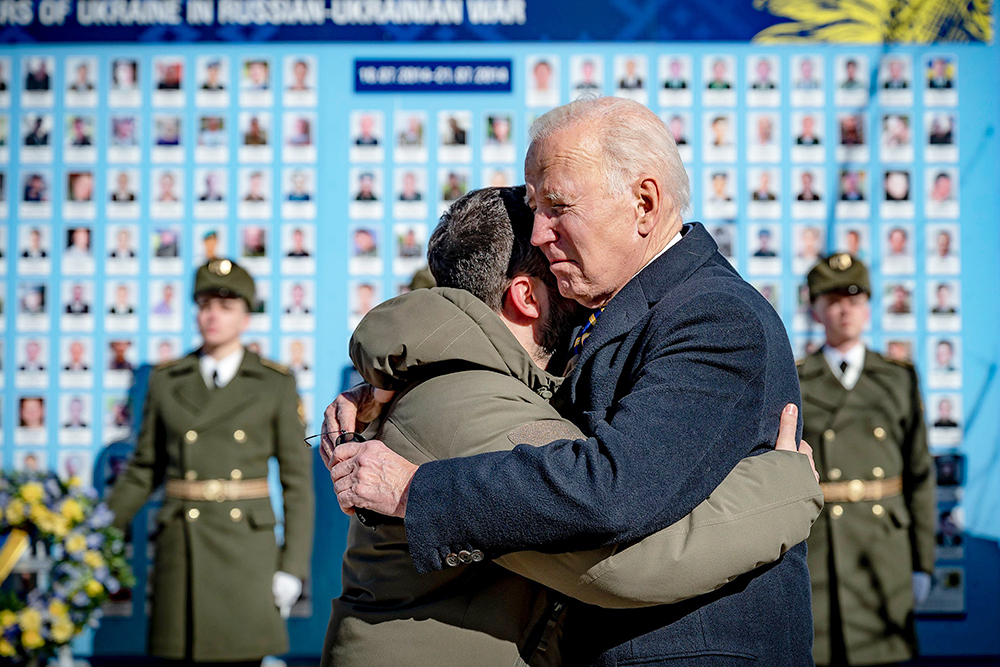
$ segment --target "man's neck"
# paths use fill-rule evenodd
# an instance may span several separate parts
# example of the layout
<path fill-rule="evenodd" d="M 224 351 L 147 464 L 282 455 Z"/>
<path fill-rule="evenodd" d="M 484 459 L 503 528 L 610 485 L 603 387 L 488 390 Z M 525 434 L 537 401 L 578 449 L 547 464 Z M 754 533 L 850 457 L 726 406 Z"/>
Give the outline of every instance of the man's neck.
<path fill-rule="evenodd" d="M 828 337 L 826 344 L 827 346 L 837 350 L 842 354 L 846 354 L 856 347 L 855 346 L 862 344 L 860 337 L 853 337 L 840 340 L 833 340 Z"/>
<path fill-rule="evenodd" d="M 218 361 L 228 356 L 237 350 L 242 346 L 238 337 L 236 339 L 213 346 L 207 344 L 203 344 L 202 349 L 202 353 L 212 357 Z"/>

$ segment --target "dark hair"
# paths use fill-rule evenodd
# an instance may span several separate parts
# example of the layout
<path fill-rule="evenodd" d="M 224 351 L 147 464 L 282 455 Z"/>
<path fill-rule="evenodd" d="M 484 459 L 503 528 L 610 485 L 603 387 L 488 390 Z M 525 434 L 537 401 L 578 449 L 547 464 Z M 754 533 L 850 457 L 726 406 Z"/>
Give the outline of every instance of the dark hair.
<path fill-rule="evenodd" d="M 472 191 L 455 201 L 441 218 L 428 243 L 428 264 L 438 286 L 465 289 L 496 311 L 502 310 L 506 291 L 514 277 L 522 274 L 541 279 L 547 284 L 554 284 L 554 278 L 549 270 L 547 261 L 541 251 L 529 243 L 534 215 L 524 202 L 525 187 L 491 187 Z"/>

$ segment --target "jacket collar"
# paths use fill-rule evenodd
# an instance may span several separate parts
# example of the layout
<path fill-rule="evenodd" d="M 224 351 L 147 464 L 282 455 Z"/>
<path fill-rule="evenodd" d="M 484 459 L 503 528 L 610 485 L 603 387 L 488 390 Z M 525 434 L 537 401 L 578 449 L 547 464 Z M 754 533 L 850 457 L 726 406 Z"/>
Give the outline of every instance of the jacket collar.
<path fill-rule="evenodd" d="M 643 318 L 650 308 L 661 300 L 672 289 L 686 280 L 716 253 L 718 246 L 702 224 L 696 222 L 683 225 L 681 240 L 654 260 L 629 281 L 624 288 L 609 301 L 586 343 L 573 372 L 574 379 L 579 376 L 580 370 L 598 349 L 629 332 Z"/>
<path fill-rule="evenodd" d="M 244 356 L 236 376 L 223 389 L 209 390 L 200 372 L 199 359 L 199 350 L 194 350 L 183 358 L 166 369 L 168 376 L 179 379 L 170 388 L 175 399 L 186 407 L 196 419 L 193 429 L 200 430 L 207 424 L 221 420 L 233 413 L 238 412 L 254 404 L 253 400 L 225 401 L 218 392 L 225 392 L 234 396 L 249 397 L 254 395 L 254 384 L 265 378 L 264 367 L 258 355 L 248 350 L 244 351 Z"/>

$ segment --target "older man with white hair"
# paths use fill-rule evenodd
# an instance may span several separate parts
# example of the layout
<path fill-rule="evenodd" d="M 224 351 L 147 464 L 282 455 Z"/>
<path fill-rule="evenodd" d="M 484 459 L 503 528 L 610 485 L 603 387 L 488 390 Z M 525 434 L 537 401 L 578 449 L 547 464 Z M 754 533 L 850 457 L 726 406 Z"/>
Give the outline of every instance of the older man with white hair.
<path fill-rule="evenodd" d="M 701 223 L 684 224 L 681 217 L 690 197 L 688 179 L 673 140 L 660 118 L 641 105 L 621 98 L 580 100 L 548 112 L 534 123 L 525 167 L 528 201 L 535 215 L 532 242 L 544 252 L 561 293 L 594 311 L 575 339 L 570 377 L 563 387 L 575 420 L 590 437 L 413 466 L 375 441 L 342 445 L 334 449 L 331 474 L 340 505 L 349 513 L 360 507 L 404 519 L 411 558 L 420 573 L 461 565 L 463 554 L 478 551 L 488 559 L 516 550 L 567 551 L 631 542 L 671 524 L 708 497 L 742 457 L 771 449 L 784 405 L 801 403 L 796 370 L 784 326 L 772 308 L 725 260 Z M 810 588 L 804 545 L 799 544 L 774 566 L 758 570 L 715 592 L 673 605 L 630 611 L 602 610 L 560 601 L 551 607 L 552 623 L 568 609 L 562 642 L 564 662 L 571 665 L 661 664 L 673 667 L 759 664 L 774 667 L 812 666 Z M 359 392 L 338 398 L 328 411 L 328 430 L 347 428 L 378 414 L 379 406 Z M 719 544 L 720 549 L 740 549 L 740 544 Z"/>

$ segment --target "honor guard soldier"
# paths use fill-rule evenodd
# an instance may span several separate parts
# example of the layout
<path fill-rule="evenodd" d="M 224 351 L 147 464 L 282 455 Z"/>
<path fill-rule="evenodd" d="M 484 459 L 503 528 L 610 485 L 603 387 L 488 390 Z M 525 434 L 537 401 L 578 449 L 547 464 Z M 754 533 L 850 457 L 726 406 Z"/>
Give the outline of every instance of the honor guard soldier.
<path fill-rule="evenodd" d="M 314 523 L 314 504 L 311 455 L 303 444 L 304 414 L 292 375 L 283 367 L 243 348 L 239 337 L 247 328 L 255 291 L 252 277 L 241 267 L 227 259 L 214 259 L 197 269 L 194 292 L 198 327 L 204 341 L 201 348 L 180 359 L 160 365 L 152 372 L 136 451 L 107 499 L 118 526 L 125 528 L 157 487 L 165 485 L 165 500 L 158 516 L 150 641 L 150 654 L 185 665 L 205 662 L 259 665 L 264 656 L 289 650 L 284 620 L 309 573 Z M 284 503 L 284 545 L 279 550 L 274 533 L 276 521 L 268 494 L 268 459 L 273 456 L 278 460 Z"/>
<path fill-rule="evenodd" d="M 807 279 L 814 317 L 826 330 L 825 346 L 798 363 L 804 422 L 804 439 L 813 445 L 826 503 L 808 541 L 808 561 L 812 582 L 815 635 L 814 655 L 817 666 L 891 665 L 911 658 L 917 649 L 912 610 L 929 593 L 935 548 L 935 483 L 933 462 L 929 453 L 917 372 L 911 363 L 892 360 L 866 348 L 860 337 L 870 317 L 868 272 L 863 263 L 845 252 L 827 257 L 810 270 Z"/>

